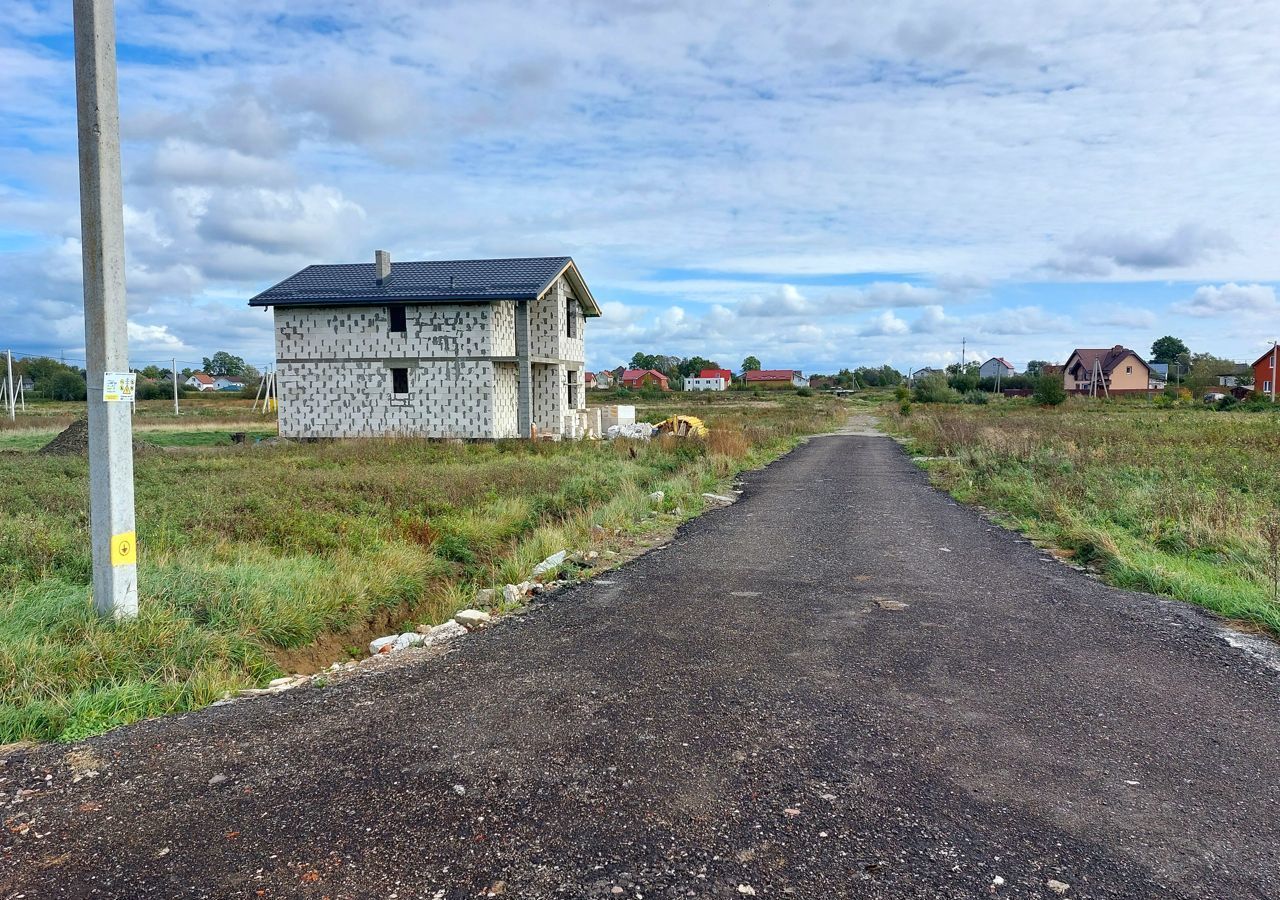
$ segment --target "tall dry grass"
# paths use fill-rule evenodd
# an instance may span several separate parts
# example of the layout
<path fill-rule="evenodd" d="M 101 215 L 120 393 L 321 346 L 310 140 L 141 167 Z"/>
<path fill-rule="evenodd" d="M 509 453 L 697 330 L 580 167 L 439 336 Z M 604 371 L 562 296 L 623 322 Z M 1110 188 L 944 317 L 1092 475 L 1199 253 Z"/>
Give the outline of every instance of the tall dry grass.
<path fill-rule="evenodd" d="M 941 458 L 927 464 L 936 483 L 963 499 L 1003 513 L 1009 523 L 1043 541 L 1075 551 L 1077 558 L 1097 565 L 1115 583 L 1191 601 L 1280 634 L 1280 608 L 1272 600 L 1274 579 L 1266 527 L 1280 509 L 1280 414 L 1162 407 L 1151 403 L 1072 400 L 1060 408 L 1040 408 L 1026 402 L 1002 402 L 985 407 L 917 405 L 905 418 L 891 410 L 885 415 L 893 428 L 909 437 L 916 453 Z"/>

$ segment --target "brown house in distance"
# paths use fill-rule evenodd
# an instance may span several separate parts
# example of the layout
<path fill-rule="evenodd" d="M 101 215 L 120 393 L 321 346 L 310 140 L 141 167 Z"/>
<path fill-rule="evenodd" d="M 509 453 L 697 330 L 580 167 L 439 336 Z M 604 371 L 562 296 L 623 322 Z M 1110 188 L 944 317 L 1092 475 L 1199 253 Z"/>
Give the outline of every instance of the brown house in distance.
<path fill-rule="evenodd" d="M 1135 351 L 1120 345 L 1111 348 L 1099 349 L 1080 348 L 1073 351 L 1062 368 L 1064 387 L 1068 393 L 1096 396 L 1104 396 L 1143 393 L 1150 393 L 1150 367 Z"/>

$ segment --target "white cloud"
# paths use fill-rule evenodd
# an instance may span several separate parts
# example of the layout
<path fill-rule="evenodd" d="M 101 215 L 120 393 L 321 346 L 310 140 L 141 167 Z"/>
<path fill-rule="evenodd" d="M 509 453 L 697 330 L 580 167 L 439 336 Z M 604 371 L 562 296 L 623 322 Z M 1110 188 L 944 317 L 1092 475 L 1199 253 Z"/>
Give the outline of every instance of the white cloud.
<path fill-rule="evenodd" d="M 1268 285 L 1227 283 L 1219 286 L 1204 285 L 1196 289 L 1191 297 L 1170 307 L 1176 312 L 1195 317 L 1242 316 L 1274 315 L 1279 309 L 1274 287 Z"/>
<path fill-rule="evenodd" d="M 865 336 L 884 335 L 900 335 L 907 334 L 910 330 L 908 323 L 897 317 L 891 310 L 885 310 L 879 316 L 875 317 L 869 325 L 859 333 Z"/>
<path fill-rule="evenodd" d="M 1087 276 L 1106 276 L 1116 267 L 1138 270 L 1151 270 L 1185 268 L 1234 249 L 1236 245 L 1227 234 L 1219 230 L 1192 224 L 1183 224 L 1167 234 L 1143 234 L 1131 231 L 1122 233 L 1092 232 L 1078 237 L 1066 246 L 1066 254 L 1050 261 L 1050 267 L 1067 274 Z"/>
<path fill-rule="evenodd" d="M 193 348 L 175 335 L 171 333 L 167 325 L 143 325 L 131 320 L 127 324 L 128 337 L 131 347 L 144 353 L 159 352 L 168 352 L 185 354 L 193 351 Z"/>

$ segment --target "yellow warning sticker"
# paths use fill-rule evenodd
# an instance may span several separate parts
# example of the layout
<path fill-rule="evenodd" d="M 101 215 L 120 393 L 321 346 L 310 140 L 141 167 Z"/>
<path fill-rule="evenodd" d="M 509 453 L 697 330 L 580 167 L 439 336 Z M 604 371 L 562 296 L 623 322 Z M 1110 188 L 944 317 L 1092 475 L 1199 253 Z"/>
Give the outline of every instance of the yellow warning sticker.
<path fill-rule="evenodd" d="M 128 532 L 112 536 L 111 553 L 111 565 L 118 566 L 136 564 L 136 537 L 135 532 Z"/>

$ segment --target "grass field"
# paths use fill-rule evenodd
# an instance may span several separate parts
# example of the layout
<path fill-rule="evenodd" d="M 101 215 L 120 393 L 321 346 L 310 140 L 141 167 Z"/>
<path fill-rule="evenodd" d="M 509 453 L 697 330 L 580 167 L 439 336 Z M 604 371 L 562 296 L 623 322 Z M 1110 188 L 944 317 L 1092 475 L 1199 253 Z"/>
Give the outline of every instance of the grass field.
<path fill-rule="evenodd" d="M 1027 401 L 996 402 L 986 406 L 915 404 L 907 416 L 886 405 L 887 426 L 908 438 L 913 452 L 933 459 L 923 461 L 935 483 L 961 500 L 993 509 L 1002 522 L 1100 569 L 1110 583 L 1200 604 L 1228 618 L 1280 635 L 1280 606 L 1275 601 L 1280 539 L 1280 415 L 1186 407 L 1163 408 L 1141 401 L 1104 402 L 1079 398 L 1055 408 L 1040 408 Z"/>
<path fill-rule="evenodd" d="M 405 440 L 202 447 L 208 436 L 253 429 L 246 410 L 218 404 L 218 416 L 196 417 L 176 428 L 138 411 L 139 437 L 171 449 L 140 454 L 135 463 L 141 614 L 133 623 L 98 620 L 90 603 L 86 460 L 22 452 L 0 454 L 0 742 L 28 739 L 72 740 L 143 717 L 202 706 L 237 688 L 264 683 L 307 649 L 342 636 L 361 646 L 374 622 L 386 633 L 404 624 L 439 621 L 473 600 L 476 589 L 524 579 L 536 562 L 557 549 L 588 546 L 592 525 L 603 525 L 618 546 L 640 533 L 666 527 L 702 509 L 702 494 L 743 468 L 763 463 L 793 445 L 798 436 L 834 427 L 848 403 L 789 395 L 759 401 L 659 401 L 640 412 L 653 422 L 675 409 L 695 409 L 713 428 L 707 441 L 662 440 L 639 444 L 502 442 L 467 444 Z M 0 447 L 21 452 L 40 445 L 31 427 L 0 432 Z M 654 489 L 666 492 L 665 503 L 655 509 L 647 497 Z M 36 425 L 59 416 L 36 414 L 26 420 Z"/>

